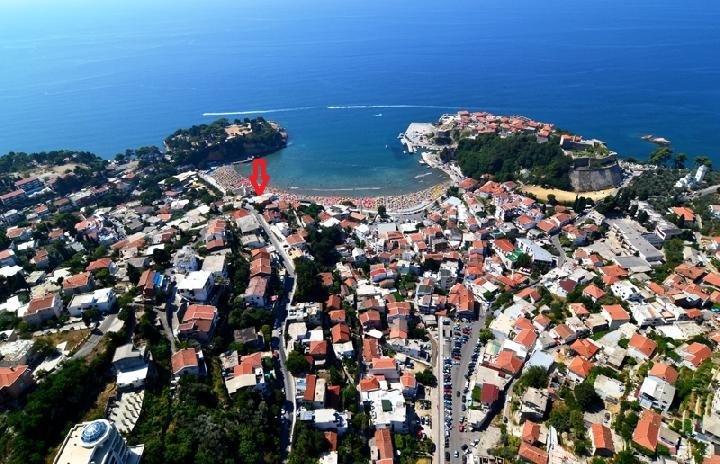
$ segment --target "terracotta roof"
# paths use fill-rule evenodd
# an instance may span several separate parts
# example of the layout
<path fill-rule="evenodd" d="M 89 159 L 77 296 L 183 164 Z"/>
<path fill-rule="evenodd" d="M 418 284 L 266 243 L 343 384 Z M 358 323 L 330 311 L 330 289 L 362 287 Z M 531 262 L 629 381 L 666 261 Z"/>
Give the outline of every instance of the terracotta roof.
<path fill-rule="evenodd" d="M 67 277 L 63 281 L 63 289 L 71 289 L 81 287 L 88 285 L 90 279 L 90 275 L 87 271 L 79 274 Z"/>
<path fill-rule="evenodd" d="M 541 449 L 523 442 L 520 446 L 518 453 L 519 456 L 533 464 L 547 464 L 548 460 L 548 453 Z"/>
<path fill-rule="evenodd" d="M 591 359 L 599 350 L 599 347 L 591 341 L 587 339 L 578 339 L 569 346 L 574 351 L 579 355 L 587 359 Z"/>
<path fill-rule="evenodd" d="M 599 423 L 593 423 L 591 426 L 591 431 L 594 447 L 597 449 L 607 450 L 614 453 L 614 446 L 612 437 L 612 433 L 610 429 Z"/>
<path fill-rule="evenodd" d="M 632 438 L 635 443 L 651 451 L 655 451 L 658 443 L 658 435 L 661 423 L 661 416 L 653 410 L 644 410 L 638 422 L 633 434 Z"/>
<path fill-rule="evenodd" d="M 537 336 L 534 330 L 526 329 L 521 331 L 515 336 L 514 341 L 522 345 L 527 349 L 530 350 L 533 346 L 537 340 Z"/>
<path fill-rule="evenodd" d="M 378 378 L 371 375 L 360 380 L 359 385 L 359 390 L 363 392 L 374 391 L 379 390 L 380 387 Z"/>
<path fill-rule="evenodd" d="M 593 366 L 589 361 L 579 356 L 575 356 L 571 361 L 568 366 L 568 370 L 578 376 L 582 378 L 586 378 L 589 374 Z"/>
<path fill-rule="evenodd" d="M 605 312 L 607 312 L 612 321 L 630 321 L 630 316 L 627 312 L 622 306 L 618 304 L 612 305 L 603 305 L 602 308 Z"/>
<path fill-rule="evenodd" d="M 483 383 L 481 390 L 481 403 L 487 405 L 491 405 L 499 399 L 500 395 L 500 390 L 497 385 L 489 383 Z"/>
<path fill-rule="evenodd" d="M 371 362 L 373 358 L 379 357 L 380 354 L 379 349 L 379 344 L 377 339 L 369 338 L 364 338 L 363 341 L 363 360 L 367 363 Z"/>
<path fill-rule="evenodd" d="M 187 309 L 183 317 L 183 323 L 184 323 L 196 320 L 214 320 L 217 314 L 217 308 L 211 305 L 193 304 L 187 307 Z"/>
<path fill-rule="evenodd" d="M 372 360 L 371 364 L 373 369 L 394 369 L 397 367 L 395 359 L 391 357 L 380 357 Z"/>
<path fill-rule="evenodd" d="M 0 390 L 12 386 L 19 378 L 25 374 L 29 369 L 27 365 L 19 365 L 11 367 L 0 367 Z"/>
<path fill-rule="evenodd" d="M 315 374 L 308 374 L 306 377 L 306 388 L 303 396 L 303 400 L 311 402 L 314 401 L 316 387 L 317 377 Z"/>
<path fill-rule="evenodd" d="M 34 298 L 30 301 L 25 314 L 34 314 L 40 311 L 47 310 L 53 307 L 56 296 L 55 294 L 48 294 L 41 297 Z"/>
<path fill-rule="evenodd" d="M 171 362 L 174 375 L 176 374 L 184 368 L 191 367 L 197 367 L 199 364 L 199 362 L 196 350 L 193 348 L 185 348 L 187 349 L 182 349 L 172 355 Z"/>
<path fill-rule="evenodd" d="M 586 316 L 590 314 L 586 307 L 583 303 L 570 303 L 569 306 L 570 311 L 576 315 L 578 317 Z"/>
<path fill-rule="evenodd" d="M 86 268 L 86 271 L 93 271 L 108 268 L 112 263 L 112 259 L 107 257 L 101 258 L 90 262 Z"/>
<path fill-rule="evenodd" d="M 521 369 L 523 364 L 523 360 L 516 356 L 514 352 L 510 350 L 504 350 L 499 353 L 495 360 L 494 365 L 496 368 L 504 371 L 511 374 L 517 374 Z"/>
<path fill-rule="evenodd" d="M 636 332 L 631 338 L 628 345 L 629 348 L 633 348 L 643 354 L 647 358 L 651 357 L 657 348 L 657 343 L 654 341 Z"/>
<path fill-rule="evenodd" d="M 687 353 L 686 360 L 691 363 L 695 366 L 698 366 L 704 361 L 711 356 L 712 352 L 709 347 L 703 344 L 698 342 L 694 342 L 687 347 L 686 352 Z"/>
<path fill-rule="evenodd" d="M 332 451 L 337 451 L 338 435 L 339 434 L 335 431 L 333 430 L 329 430 L 324 432 L 324 437 L 326 442 L 327 442 L 329 449 L 329 451 L 334 452 Z"/>
<path fill-rule="evenodd" d="M 656 377 L 665 381 L 671 384 L 675 383 L 678 377 L 678 373 L 674 367 L 664 363 L 655 363 L 649 372 L 649 375 Z"/>
<path fill-rule="evenodd" d="M 332 343 L 339 343 L 346 342 L 350 340 L 350 331 L 347 325 L 343 323 L 339 323 L 334 326 L 331 329 Z"/>
<path fill-rule="evenodd" d="M 310 342 L 308 354 L 314 357 L 322 357 L 326 356 L 328 348 L 328 344 L 326 340 L 322 340 L 318 341 L 314 341 Z"/>
<path fill-rule="evenodd" d="M 509 253 L 513 251 L 514 251 L 515 247 L 509 240 L 505 239 L 498 239 L 494 241 L 494 246 L 500 250 L 505 253 Z"/>
<path fill-rule="evenodd" d="M 392 463 L 394 460 L 394 452 L 391 432 L 389 428 L 377 428 L 374 435 L 375 445 L 378 451 L 378 463 L 386 463 L 384 462 Z"/>
<path fill-rule="evenodd" d="M 401 383 L 404 388 L 416 388 L 417 384 L 417 382 L 414 373 L 406 372 L 400 377 L 400 379 Z"/>
<path fill-rule="evenodd" d="M 522 428 L 522 440 L 527 443 L 531 445 L 538 441 L 540 434 L 540 425 L 530 420 L 526 420 Z"/>
<path fill-rule="evenodd" d="M 345 322 L 346 320 L 346 314 L 345 310 L 340 309 L 342 310 L 335 310 L 328 312 L 328 316 L 331 322 Z"/>
<path fill-rule="evenodd" d="M 589 284 L 583 291 L 583 295 L 586 295 L 596 299 L 598 299 L 602 298 L 605 294 L 605 292 L 594 284 Z"/>

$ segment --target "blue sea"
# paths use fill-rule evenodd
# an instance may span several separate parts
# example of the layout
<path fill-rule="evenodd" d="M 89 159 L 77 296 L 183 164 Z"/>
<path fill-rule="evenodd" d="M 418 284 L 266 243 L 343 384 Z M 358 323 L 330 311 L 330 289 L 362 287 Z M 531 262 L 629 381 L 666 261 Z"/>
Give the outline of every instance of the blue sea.
<path fill-rule="evenodd" d="M 720 2 L 713 0 L 592 0 L 428 1 L 346 0 L 211 0 L 207 1 L 167 0 L 3 0 L 0 4 L 0 153 L 65 148 L 90 150 L 109 158 L 129 147 L 161 143 L 163 137 L 178 128 L 213 120 L 205 113 L 242 113 L 237 118 L 261 114 L 286 126 L 292 142 L 287 149 L 268 157 L 271 185 L 344 191 L 356 188 L 395 193 L 416 190 L 437 181 L 440 176 L 417 163 L 417 158 L 403 153 L 396 137 L 412 121 L 435 121 L 441 114 L 462 108 L 528 116 L 553 123 L 572 132 L 604 140 L 623 156 L 645 157 L 654 147 L 639 138 L 648 132 L 671 139 L 674 149 L 693 155 L 709 155 L 720 167 Z"/>

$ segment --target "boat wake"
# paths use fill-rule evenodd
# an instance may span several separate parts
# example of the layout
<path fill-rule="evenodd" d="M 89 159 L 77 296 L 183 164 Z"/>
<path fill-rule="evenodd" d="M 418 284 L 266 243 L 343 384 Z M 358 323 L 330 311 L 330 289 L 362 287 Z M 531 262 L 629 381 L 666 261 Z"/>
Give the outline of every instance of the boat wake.
<path fill-rule="evenodd" d="M 238 111 L 222 112 L 207 112 L 201 114 L 205 117 L 232 116 L 264 114 L 301 111 L 316 109 L 323 107 L 311 106 L 305 106 L 303 107 L 293 107 L 285 108 L 263 109 Z M 324 108 L 331 110 L 347 109 L 409 109 L 414 108 L 437 109 L 461 109 L 461 107 L 447 106 L 423 105 L 331 105 Z M 381 117 L 383 113 L 379 113 L 373 116 Z"/>
<path fill-rule="evenodd" d="M 447 106 L 423 105 L 334 105 L 330 106 L 327 106 L 327 109 L 392 109 L 415 108 L 440 109 L 459 109 L 459 107 Z"/>
<path fill-rule="evenodd" d="M 201 114 L 204 116 L 225 116 L 240 115 L 263 114 L 298 111 L 309 110 L 317 107 L 292 107 L 290 108 L 264 109 L 265 110 L 252 110 L 229 112 L 208 112 Z"/>

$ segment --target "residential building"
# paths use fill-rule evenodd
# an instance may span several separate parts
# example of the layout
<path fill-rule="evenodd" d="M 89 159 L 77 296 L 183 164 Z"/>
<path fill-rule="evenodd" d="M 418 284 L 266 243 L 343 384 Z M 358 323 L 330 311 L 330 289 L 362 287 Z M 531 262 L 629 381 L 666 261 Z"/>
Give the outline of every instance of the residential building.
<path fill-rule="evenodd" d="M 58 294 L 50 294 L 39 297 L 31 298 L 26 311 L 22 317 L 24 321 L 31 325 L 37 326 L 48 320 L 59 317 L 63 309 L 62 300 Z"/>
<path fill-rule="evenodd" d="M 70 430 L 53 461 L 53 464 L 93 464 L 97 463 L 118 464 L 139 464 L 144 450 L 143 445 L 129 447 L 114 424 L 106 419 L 99 419 L 91 422 L 86 422 L 76 425 Z"/>

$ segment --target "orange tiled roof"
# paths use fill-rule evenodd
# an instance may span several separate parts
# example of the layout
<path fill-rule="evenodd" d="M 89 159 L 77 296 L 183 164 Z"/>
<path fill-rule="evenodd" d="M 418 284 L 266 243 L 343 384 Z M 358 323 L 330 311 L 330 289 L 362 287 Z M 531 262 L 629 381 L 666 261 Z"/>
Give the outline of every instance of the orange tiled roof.
<path fill-rule="evenodd" d="M 653 410 L 644 410 L 638 422 L 633 434 L 632 438 L 635 443 L 651 451 L 655 451 L 658 443 L 658 435 L 661 423 L 661 416 Z"/>

